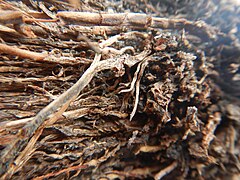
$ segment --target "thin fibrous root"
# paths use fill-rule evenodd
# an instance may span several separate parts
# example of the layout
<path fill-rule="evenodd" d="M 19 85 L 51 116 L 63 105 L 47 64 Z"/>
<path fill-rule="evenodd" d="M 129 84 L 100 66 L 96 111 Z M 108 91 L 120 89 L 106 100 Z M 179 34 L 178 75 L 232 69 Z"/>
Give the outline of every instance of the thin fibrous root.
<path fill-rule="evenodd" d="M 10 46 L 2 43 L 0 43 L 0 53 L 10 54 L 13 55 L 18 56 L 24 58 L 32 59 L 37 61 L 41 61 L 45 58 L 47 57 L 47 53 L 41 53 L 33 52 L 28 50 L 24 50 L 17 47 Z"/>
<path fill-rule="evenodd" d="M 145 69 L 148 63 L 147 59 L 144 59 L 142 63 L 141 61 L 141 67 L 140 71 L 138 75 L 138 78 L 136 84 L 136 91 L 135 98 L 134 107 L 130 115 L 130 121 L 132 120 L 137 110 L 137 108 L 139 101 L 140 86 L 140 82 L 143 75 Z"/>
<path fill-rule="evenodd" d="M 136 89 L 135 98 L 134 107 L 130 115 L 130 121 L 132 120 L 136 112 L 139 100 L 140 84 L 141 78 L 143 75 L 145 69 L 148 63 L 148 59 L 146 59 L 148 58 L 144 59 L 138 64 L 137 69 L 134 74 L 134 76 L 129 89 L 124 89 L 119 92 L 120 93 L 130 92 L 133 93 L 134 91 L 134 89 Z"/>

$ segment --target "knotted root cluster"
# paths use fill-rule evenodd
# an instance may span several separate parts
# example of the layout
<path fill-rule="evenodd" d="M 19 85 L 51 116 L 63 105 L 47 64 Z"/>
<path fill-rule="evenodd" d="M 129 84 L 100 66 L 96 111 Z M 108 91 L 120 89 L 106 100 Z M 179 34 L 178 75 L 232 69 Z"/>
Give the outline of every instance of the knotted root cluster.
<path fill-rule="evenodd" d="M 158 179 L 165 178 L 170 179 L 178 177 L 183 179 L 223 177 L 227 175 L 235 179 L 239 171 L 239 122 L 240 116 L 239 85 L 232 88 L 226 88 L 227 84 L 238 84 L 239 57 L 234 55 L 230 57 L 225 54 L 235 51 L 239 55 L 239 45 L 233 35 L 223 32 L 217 27 L 209 25 L 202 21 L 192 21 L 182 18 L 159 18 L 142 13 L 110 12 L 103 11 L 101 5 L 94 3 L 73 1 L 63 2 L 59 1 L 21 3 L 17 2 L 0 1 L 0 35 L 1 39 L 0 48 L 0 100 L 0 174 L 3 179 L 111 179 Z M 114 10 L 119 11 L 114 4 L 106 1 Z M 228 82 L 222 82 L 224 76 L 230 77 Z M 232 45 L 223 47 L 223 40 Z M 227 68 L 220 71 L 222 64 L 227 64 Z M 77 3 L 78 12 L 72 10 Z M 149 2 L 149 9 L 153 9 Z M 131 7 L 131 3 L 125 5 Z"/>

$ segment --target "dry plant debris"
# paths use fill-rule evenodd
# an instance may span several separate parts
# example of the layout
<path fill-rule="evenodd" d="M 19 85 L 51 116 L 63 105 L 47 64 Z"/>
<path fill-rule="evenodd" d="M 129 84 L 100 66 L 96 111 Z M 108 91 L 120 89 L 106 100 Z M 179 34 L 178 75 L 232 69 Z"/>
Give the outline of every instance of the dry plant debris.
<path fill-rule="evenodd" d="M 240 57 L 239 31 L 240 23 L 238 17 L 240 10 L 233 2 L 219 1 L 219 8 L 215 9 L 215 1 L 200 0 L 197 4 L 194 0 L 180 2 L 144 0 L 127 1 L 79 1 L 75 0 L 63 1 L 50 0 L 46 1 L 0 1 L 0 150 L 0 179 L 170 179 L 174 178 L 183 179 L 221 179 L 227 176 L 232 179 L 238 179 L 240 172 L 239 154 L 240 144 L 239 140 L 240 110 Z M 231 23 L 227 24 L 221 16 L 227 13 Z M 220 14 L 214 22 L 210 13 Z"/>

